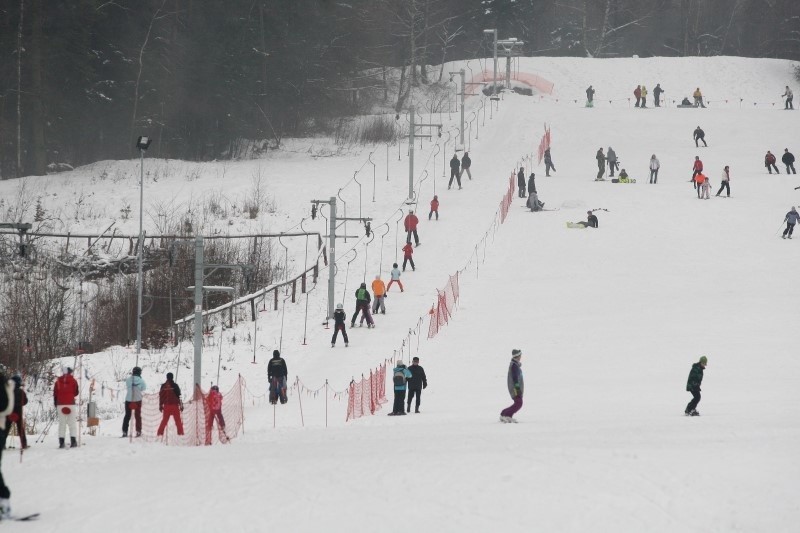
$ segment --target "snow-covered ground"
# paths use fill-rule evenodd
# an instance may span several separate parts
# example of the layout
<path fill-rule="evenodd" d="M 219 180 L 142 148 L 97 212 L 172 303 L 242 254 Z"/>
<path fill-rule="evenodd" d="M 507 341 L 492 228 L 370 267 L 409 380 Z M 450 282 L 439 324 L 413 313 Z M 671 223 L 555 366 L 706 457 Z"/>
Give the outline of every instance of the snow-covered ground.
<path fill-rule="evenodd" d="M 767 149 L 780 157 L 785 147 L 799 154 L 797 116 L 770 105 L 791 81 L 790 62 L 734 58 L 590 60 L 537 58 L 521 60 L 520 71 L 538 74 L 556 83 L 552 97 L 506 95 L 494 111 L 475 120 L 469 147 L 475 177 L 460 190 L 447 190 L 442 167 L 452 154 L 456 113 L 422 117 L 445 123 L 445 135 L 416 146 L 421 245 L 415 252 L 417 271 L 404 273 L 405 293 L 392 291 L 375 330 L 351 329 L 351 347 L 329 348 L 330 330 L 324 329 L 326 276 L 310 295 L 306 345 L 305 301 L 260 316 L 256 363 L 245 339 L 253 324 L 243 323 L 223 336 L 223 391 L 241 374 L 248 380 L 245 432 L 230 445 L 191 449 L 119 440 L 120 419 L 103 420 L 98 437 L 84 435 L 81 450 L 58 451 L 54 433 L 25 453 L 23 462 L 7 450 L 3 467 L 16 513 L 43 512 L 39 523 L 3 525 L 10 531 L 264 531 L 274 527 L 294 531 L 495 531 L 796 531 L 800 510 L 795 494 L 800 486 L 800 363 L 797 359 L 798 242 L 779 239 L 781 220 L 800 195 L 797 176 L 767 175 L 762 162 Z M 407 146 L 375 147 L 349 148 L 339 155 L 327 141 L 304 140 L 258 161 L 201 164 L 147 160 L 147 167 L 163 170 L 146 181 L 149 210 L 159 201 L 179 206 L 220 191 L 234 203 L 245 194 L 260 170 L 276 210 L 254 222 L 235 216 L 214 223 L 233 232 L 288 231 L 308 216 L 309 200 L 339 195 L 347 202 L 347 216 L 373 216 L 376 237 L 367 249 L 363 238 L 338 243 L 337 299 L 351 311 L 356 283 L 387 272 L 396 256 L 396 229 L 407 188 Z M 290 373 L 312 390 L 328 382 L 336 392 L 389 357 L 419 355 L 429 379 L 420 414 L 400 418 L 377 415 L 345 423 L 346 399 L 303 392 L 275 410 L 263 400 L 267 358 L 281 340 Z M 45 194 L 47 210 L 63 212 L 71 231 L 104 229 L 127 203 L 136 211 L 138 160 L 100 163 L 67 174 L 27 180 L 26 187 Z M 545 122 L 552 127 L 555 176 L 546 179 L 542 166 L 535 167 L 540 198 L 557 211 L 530 214 L 516 198 L 506 222 L 494 231 L 495 215 L 510 173 L 536 150 Z M 450 324 L 433 340 L 408 333 L 417 328 L 448 276 L 465 267 L 460 283 L 461 300 Z M 689 94 L 698 84 L 712 102 L 708 109 L 633 109 L 626 102 L 636 83 L 660 82 L 671 98 Z M 505 382 L 511 348 L 522 348 L 527 393 L 517 426 L 498 423 L 498 412 L 510 403 Z M 730 165 L 732 197 L 698 200 L 689 181 L 694 155 L 702 156 L 715 194 L 723 165 Z M 636 184 L 595 183 L 595 151 L 612 145 Z M 709 356 L 699 418 L 684 418 L 688 369 L 702 355 Z M 132 352 L 117 347 L 114 356 L 98 354 L 85 358 L 90 376 L 116 389 L 114 366 L 132 366 Z M 567 230 L 565 222 L 585 219 L 586 209 L 602 207 L 599 230 Z M 144 376 L 152 387 L 164 380 L 154 369 L 177 353 L 144 356 Z M 219 345 L 204 352 L 204 386 L 216 379 Z M 654 152 L 662 162 L 658 185 L 647 184 L 647 164 Z M 427 222 L 427 207 L 435 189 L 441 202 L 439 221 Z M 582 108 L 583 91 L 591 82 L 598 92 L 596 109 Z M 72 216 L 81 191 L 95 196 L 82 202 L 98 216 Z M 303 241 L 291 250 L 292 272 L 303 270 Z M 697 124 L 704 128 L 709 147 L 696 149 L 691 136 Z M 1 182 L 0 195 L 7 198 L 19 190 L 16 182 Z M 179 382 L 186 389 L 192 370 L 181 367 Z M 468 114 L 482 107 L 477 96 L 468 101 Z M 136 216 L 118 225 L 134 234 Z M 324 232 L 320 218 L 303 227 Z M 119 409 L 106 395 L 100 403 Z"/>

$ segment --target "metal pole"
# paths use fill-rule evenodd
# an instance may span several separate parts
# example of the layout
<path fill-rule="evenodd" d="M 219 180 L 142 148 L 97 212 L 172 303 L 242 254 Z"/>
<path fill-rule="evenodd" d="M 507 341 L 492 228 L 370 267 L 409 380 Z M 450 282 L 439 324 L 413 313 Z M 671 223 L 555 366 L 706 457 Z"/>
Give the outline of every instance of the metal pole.
<path fill-rule="evenodd" d="M 507 54 L 506 61 L 507 59 L 506 68 L 506 89 L 510 91 L 511 69 L 511 60 L 510 51 L 508 56 Z"/>
<path fill-rule="evenodd" d="M 144 247 L 143 236 L 143 166 L 144 150 L 140 149 L 140 202 L 139 225 L 139 248 L 137 256 L 138 264 L 138 270 L 137 289 L 138 293 L 137 306 L 137 330 L 136 353 L 136 367 L 139 363 L 139 357 L 141 349 L 142 331 L 142 310 L 143 288 L 143 249 Z"/>
<path fill-rule="evenodd" d="M 414 161 L 414 148 L 415 126 L 415 107 L 411 105 L 410 110 L 409 148 L 409 173 L 408 196 L 408 200 L 413 200 L 413 183 Z"/>
<path fill-rule="evenodd" d="M 493 95 L 496 96 L 497 94 L 496 79 L 497 81 L 497 30 L 496 27 L 493 31 L 494 39 L 494 65 L 493 88 Z"/>
<path fill-rule="evenodd" d="M 332 318 L 334 313 L 335 283 L 335 260 L 336 216 L 336 197 L 330 197 L 329 244 L 329 262 L 328 260 L 329 270 L 328 297 L 328 319 Z"/>
<path fill-rule="evenodd" d="M 202 377 L 202 344 L 203 326 L 202 310 L 203 294 L 204 260 L 204 238 L 198 235 L 195 240 L 195 283 L 194 292 L 195 306 L 194 329 L 194 385 L 200 385 Z"/>

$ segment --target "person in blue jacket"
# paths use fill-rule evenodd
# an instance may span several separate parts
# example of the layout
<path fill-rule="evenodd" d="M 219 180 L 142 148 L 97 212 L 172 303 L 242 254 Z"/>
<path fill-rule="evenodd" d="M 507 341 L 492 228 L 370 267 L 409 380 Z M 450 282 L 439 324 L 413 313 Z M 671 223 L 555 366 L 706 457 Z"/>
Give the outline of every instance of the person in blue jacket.
<path fill-rule="evenodd" d="M 393 411 L 389 415 L 406 415 L 405 408 L 405 399 L 408 379 L 412 378 L 412 374 L 407 368 L 403 361 L 399 360 L 392 372 L 392 377 L 394 388 L 394 396 Z"/>
<path fill-rule="evenodd" d="M 142 401 L 142 394 L 146 389 L 146 384 L 141 375 L 142 369 L 137 366 L 132 369 L 131 375 L 126 380 L 125 414 L 122 425 L 122 437 L 127 437 L 132 412 L 135 420 L 135 428 L 137 437 L 141 436 L 142 430 L 142 419 L 141 415 Z"/>

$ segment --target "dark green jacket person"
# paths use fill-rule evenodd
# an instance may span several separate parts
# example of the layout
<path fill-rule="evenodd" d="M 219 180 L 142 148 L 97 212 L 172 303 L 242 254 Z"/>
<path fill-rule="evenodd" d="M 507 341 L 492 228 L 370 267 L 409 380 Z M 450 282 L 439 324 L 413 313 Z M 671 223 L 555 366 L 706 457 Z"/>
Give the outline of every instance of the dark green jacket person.
<path fill-rule="evenodd" d="M 693 398 L 686 407 L 685 412 L 686 416 L 699 416 L 699 412 L 696 411 L 696 408 L 699 403 L 701 398 L 700 390 L 704 374 L 704 370 L 707 364 L 707 356 L 702 356 L 697 363 L 693 364 L 688 377 L 686 388 L 687 391 L 691 392 Z"/>

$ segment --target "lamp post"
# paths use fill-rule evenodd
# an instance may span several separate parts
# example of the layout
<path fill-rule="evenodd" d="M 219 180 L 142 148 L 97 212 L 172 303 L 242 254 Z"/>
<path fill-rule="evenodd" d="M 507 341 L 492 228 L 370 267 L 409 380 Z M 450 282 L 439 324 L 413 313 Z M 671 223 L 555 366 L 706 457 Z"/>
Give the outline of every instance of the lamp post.
<path fill-rule="evenodd" d="M 137 304 L 137 330 L 136 353 L 136 366 L 138 366 L 141 344 L 142 330 L 141 332 L 142 309 L 143 287 L 143 249 L 144 245 L 143 238 L 143 190 L 144 182 L 143 165 L 144 153 L 151 144 L 152 139 L 146 136 L 141 136 L 137 138 L 136 146 L 140 152 L 140 201 L 139 224 L 139 247 L 137 256 L 138 268 L 138 274 L 137 289 L 138 293 Z"/>
<path fill-rule="evenodd" d="M 493 57 L 494 61 L 493 84 L 493 96 L 496 97 L 497 93 L 496 81 L 497 77 L 497 28 L 493 29 L 488 29 L 482 30 L 484 34 L 493 34 Z"/>
<path fill-rule="evenodd" d="M 463 149 L 465 144 L 464 141 L 464 120 L 465 86 L 465 71 L 462 67 L 458 72 L 449 72 L 450 76 L 450 80 L 452 81 L 454 75 L 460 75 L 461 87 L 460 98 L 461 96 L 460 131 L 459 143 Z"/>

